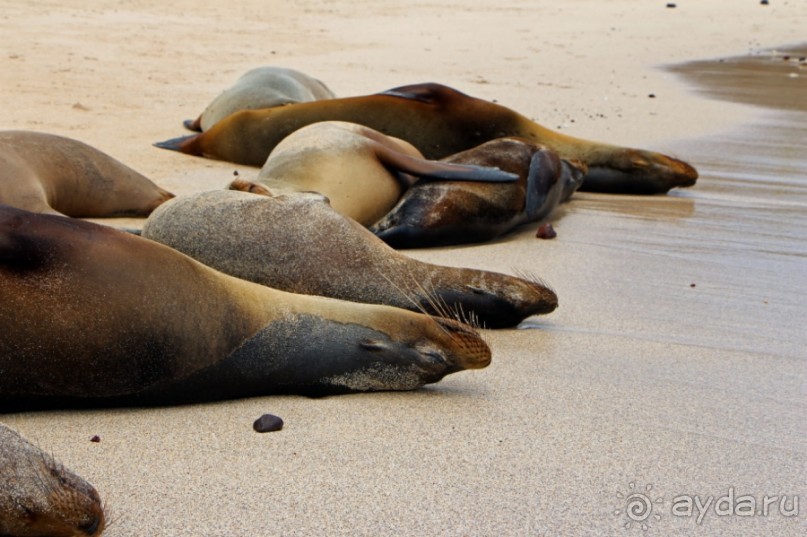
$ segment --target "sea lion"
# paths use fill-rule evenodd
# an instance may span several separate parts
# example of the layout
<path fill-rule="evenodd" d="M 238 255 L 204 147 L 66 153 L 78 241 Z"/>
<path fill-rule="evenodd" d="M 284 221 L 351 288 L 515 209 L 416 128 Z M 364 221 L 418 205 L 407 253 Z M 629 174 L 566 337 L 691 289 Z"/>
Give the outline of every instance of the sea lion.
<path fill-rule="evenodd" d="M 61 465 L 50 455 L 36 447 L 16 432 L 0 423 L 0 535 L 18 537 L 93 537 L 102 535 L 106 524 L 105 513 L 98 493 L 93 486 Z"/>
<path fill-rule="evenodd" d="M 493 166 L 519 175 L 518 182 L 502 184 L 443 181 L 418 183 L 408 190 L 396 206 L 369 230 L 394 248 L 411 248 L 487 241 L 503 234 L 526 222 L 543 220 L 563 201 L 567 200 L 581 184 L 585 170 L 579 165 L 560 159 L 554 151 L 524 139 L 514 138 L 501 138 L 483 144 L 478 147 L 448 157 L 445 162 Z"/>
<path fill-rule="evenodd" d="M 218 270 L 241 278 L 287 291 L 326 296 L 359 302 L 383 304 L 414 310 L 424 309 L 434 315 L 450 315 L 457 310 L 476 317 L 483 326 L 493 328 L 513 326 L 530 315 L 552 312 L 557 306 L 557 295 L 540 281 L 473 269 L 445 267 L 415 260 L 392 249 L 359 224 L 332 209 L 325 198 L 317 194 L 299 194 L 269 197 L 226 190 L 200 193 L 176 198 L 150 215 L 144 225 L 142 236 L 164 243 Z"/>
<path fill-rule="evenodd" d="M 590 190 L 645 194 L 666 192 L 673 187 L 691 186 L 697 179 L 697 171 L 687 163 L 655 152 L 622 147 L 576 138 L 550 130 L 504 106 L 471 97 L 451 88 L 432 83 L 400 87 L 378 94 L 291 105 L 278 108 L 237 112 L 226 118 L 205 133 L 178 138 L 155 144 L 159 147 L 244 164 L 260 166 L 274 147 L 290 133 L 310 123 L 328 120 L 338 120 L 358 123 L 411 143 L 429 159 L 436 160 L 477 146 L 492 139 L 510 136 L 526 138 L 555 150 L 564 159 L 579 161 L 589 167 L 583 187 Z"/>
<path fill-rule="evenodd" d="M 357 124 L 335 121 L 312 124 L 293 132 L 273 149 L 257 178 L 271 193 L 304 192 L 317 192 L 326 196 L 334 209 L 366 226 L 373 224 L 388 212 L 398 201 L 403 193 L 414 184 L 418 177 L 448 179 L 463 179 L 467 181 L 514 181 L 517 176 L 489 168 L 424 160 L 421 153 L 408 142 L 384 135 L 377 131 Z M 238 181 L 231 188 L 244 184 Z"/>
<path fill-rule="evenodd" d="M 283 292 L 222 274 L 162 244 L 94 223 L 52 215 L 40 215 L 0 205 L 0 363 L 0 407 L 43 404 L 50 405 L 163 404 L 279 393 L 325 394 L 361 391 L 414 389 L 460 370 L 486 367 L 491 359 L 489 347 L 475 330 L 459 322 L 400 309 Z"/>
<path fill-rule="evenodd" d="M 137 172 L 106 154 L 79 141 L 51 134 L 26 131 L 1 131 L 0 136 L 0 203 L 35 212 L 81 217 L 144 216 L 160 204 L 174 196 Z"/>
<path fill-rule="evenodd" d="M 246 109 L 256 109 L 269 108 L 294 103 L 314 101 L 335 98 L 334 94 L 324 83 L 301 72 L 291 69 L 272 66 L 263 66 L 249 71 L 242 75 L 233 86 L 223 92 L 213 100 L 196 120 L 187 120 L 183 123 L 188 129 L 200 132 L 208 129 L 217 122 L 235 112 Z"/>

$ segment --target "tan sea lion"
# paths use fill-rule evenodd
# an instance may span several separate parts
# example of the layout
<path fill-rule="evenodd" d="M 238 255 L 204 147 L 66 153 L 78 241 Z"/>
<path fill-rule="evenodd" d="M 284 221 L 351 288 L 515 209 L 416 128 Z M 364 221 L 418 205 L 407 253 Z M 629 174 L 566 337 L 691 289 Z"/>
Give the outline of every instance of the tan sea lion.
<path fill-rule="evenodd" d="M 479 270 L 439 266 L 415 260 L 392 249 L 356 222 L 339 214 L 319 194 L 299 194 L 269 197 L 230 191 L 212 191 L 176 198 L 150 215 L 143 228 L 143 236 L 164 243 L 220 271 L 248 280 L 295 293 L 313 294 L 360 302 L 383 304 L 440 315 L 461 311 L 476 317 L 483 326 L 491 328 L 514 326 L 527 316 L 551 312 L 558 305 L 555 293 L 539 281 Z"/>
<path fill-rule="evenodd" d="M 256 180 L 273 193 L 304 192 L 317 192 L 326 196 L 334 209 L 366 226 L 373 224 L 388 212 L 398 201 L 403 193 L 420 177 L 472 181 L 514 181 L 517 176 L 489 168 L 424 160 L 421 153 L 408 142 L 384 135 L 377 131 L 357 124 L 335 121 L 314 123 L 293 132 L 273 149 Z M 230 188 L 236 188 L 243 183 L 237 182 Z"/>
<path fill-rule="evenodd" d="M 417 183 L 405 193 L 397 205 L 369 230 L 394 248 L 411 248 L 487 241 L 503 234 L 524 223 L 543 220 L 563 201 L 567 200 L 581 185 L 585 171 L 583 167 L 560 159 L 554 151 L 524 139 L 516 138 L 500 138 L 446 158 L 444 162 L 493 166 L 519 175 L 518 182 L 501 184 L 454 181 L 437 181 Z"/>
<path fill-rule="evenodd" d="M 54 215 L 40 215 L 0 205 L 0 371 L 0 408 L 25 405 L 116 404 L 155 404 L 251 396 L 272 393 L 337 393 L 350 391 L 407 390 L 440 380 L 444 375 L 465 369 L 485 367 L 491 361 L 490 349 L 475 330 L 458 322 L 395 308 L 283 292 L 222 274 L 164 245 L 108 227 Z"/>
<path fill-rule="evenodd" d="M 334 94 L 324 83 L 301 72 L 291 69 L 272 66 L 264 66 L 249 71 L 240 77 L 233 86 L 223 92 L 213 100 L 195 121 L 188 120 L 184 122 L 186 128 L 199 132 L 207 130 L 220 120 L 239 110 L 269 108 L 294 103 L 314 101 L 335 98 Z"/>
<path fill-rule="evenodd" d="M 44 452 L 5 425 L 0 424 L 0 535 L 15 537 L 96 537 L 103 533 L 106 523 L 105 513 L 99 495 L 93 486 L 61 465 L 50 455 Z"/>
<path fill-rule="evenodd" d="M 144 216 L 173 195 L 159 187 L 145 177 L 106 154 L 76 140 L 50 134 L 26 131 L 1 131 L 0 136 L 0 203 L 35 212 L 67 215 L 73 217 Z"/>
<path fill-rule="evenodd" d="M 400 87 L 378 94 L 291 105 L 278 108 L 237 112 L 204 133 L 161 142 L 157 146 L 190 154 L 257 166 L 262 165 L 271 150 L 284 138 L 299 128 L 318 121 L 337 120 L 358 123 L 411 143 L 429 159 L 439 159 L 477 146 L 492 139 L 510 136 L 526 138 L 555 150 L 564 159 L 579 161 L 589 168 L 583 187 L 592 190 L 632 193 L 654 193 L 665 192 L 674 187 L 692 186 L 697 178 L 697 171 L 687 163 L 655 152 L 622 147 L 576 138 L 550 130 L 504 106 L 471 97 L 451 88 L 437 84 L 430 83 Z"/>

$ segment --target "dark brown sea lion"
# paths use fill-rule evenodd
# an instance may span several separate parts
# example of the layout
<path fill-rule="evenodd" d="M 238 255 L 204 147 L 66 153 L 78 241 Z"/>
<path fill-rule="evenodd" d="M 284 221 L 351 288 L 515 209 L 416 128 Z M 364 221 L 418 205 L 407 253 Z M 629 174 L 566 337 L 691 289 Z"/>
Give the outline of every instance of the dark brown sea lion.
<path fill-rule="evenodd" d="M 661 193 L 675 187 L 691 186 L 697 179 L 697 171 L 685 162 L 654 152 L 615 146 L 576 138 L 550 130 L 512 110 L 497 104 L 471 97 L 445 86 L 428 83 L 396 88 L 379 94 L 291 105 L 278 108 L 238 112 L 223 120 L 205 133 L 166 141 L 155 145 L 191 154 L 257 166 L 262 165 L 270 152 L 281 140 L 299 128 L 318 121 L 335 120 L 358 123 L 411 143 L 429 159 L 439 159 L 469 149 L 496 138 L 515 136 L 525 138 L 553 149 L 564 159 L 579 161 L 590 168 L 584 183 L 584 189 L 631 193 Z"/>
<path fill-rule="evenodd" d="M 82 142 L 56 135 L 26 131 L 1 131 L 0 136 L 0 203 L 35 212 L 67 215 L 73 217 L 143 216 L 174 195 L 160 188 L 148 179 L 122 163 Z"/>
<path fill-rule="evenodd" d="M 164 245 L 107 227 L 54 215 L 40 215 L 0 205 L 0 370 L 0 408 L 40 403 L 57 404 L 168 403 L 238 397 L 281 392 L 306 393 L 415 389 L 459 370 L 485 367 L 490 361 L 490 349 L 476 331 L 461 323 L 400 309 L 283 292 L 222 274 Z"/>
<path fill-rule="evenodd" d="M 434 181 L 417 183 L 405 193 L 397 205 L 383 218 L 369 229 L 394 248 L 410 248 L 486 241 L 497 237 L 524 223 L 545 219 L 561 202 L 567 200 L 581 184 L 585 171 L 582 167 L 561 159 L 554 151 L 524 139 L 514 138 L 504 138 L 485 143 L 476 148 L 447 157 L 444 162 L 493 166 L 519 175 L 519 181 L 512 183 L 476 183 L 460 181 Z"/>
<path fill-rule="evenodd" d="M 61 465 L 50 456 L 4 425 L 0 423 L 0 535 L 14 537 L 96 537 L 102 534 L 106 524 L 106 518 L 100 498 L 94 487 Z"/>
<path fill-rule="evenodd" d="M 518 177 L 492 168 L 424 160 L 421 153 L 410 144 L 358 124 L 334 121 L 314 123 L 295 131 L 276 146 L 263 166 L 257 180 L 275 194 L 294 192 L 317 192 L 326 196 L 334 209 L 366 226 L 373 224 L 388 212 L 398 201 L 403 193 L 421 177 L 471 181 L 514 181 Z"/>
<path fill-rule="evenodd" d="M 272 66 L 264 66 L 249 71 L 240 77 L 233 86 L 223 92 L 213 100 L 196 120 L 183 122 L 187 129 L 198 131 L 207 130 L 220 120 L 239 110 L 269 108 L 294 103 L 314 101 L 335 98 L 333 92 L 322 82 L 303 73 L 292 69 Z"/>
<path fill-rule="evenodd" d="M 446 267 L 420 262 L 393 250 L 359 224 L 335 212 L 319 194 L 299 194 L 269 197 L 232 191 L 214 191 L 176 198 L 153 213 L 144 225 L 143 236 L 166 244 L 222 272 L 276 288 L 299 293 L 320 295 L 360 302 L 383 304 L 414 310 L 424 309 L 438 315 L 461 311 L 474 316 L 487 328 L 515 326 L 527 316 L 551 312 L 557 305 L 557 295 L 540 282 L 481 270 Z"/>

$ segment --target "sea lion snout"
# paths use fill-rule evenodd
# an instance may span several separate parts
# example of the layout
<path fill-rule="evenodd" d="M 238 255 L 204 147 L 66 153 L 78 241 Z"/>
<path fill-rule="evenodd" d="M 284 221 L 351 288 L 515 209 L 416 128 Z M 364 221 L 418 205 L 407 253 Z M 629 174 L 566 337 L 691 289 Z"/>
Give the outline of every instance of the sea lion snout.
<path fill-rule="evenodd" d="M 475 329 L 463 323 L 442 317 L 437 317 L 433 319 L 445 334 L 443 339 L 446 343 L 444 349 L 448 351 L 446 358 L 453 367 L 449 373 L 468 369 L 479 369 L 487 367 L 491 363 L 492 357 L 490 348 Z"/>
<path fill-rule="evenodd" d="M 93 486 L 55 461 L 52 456 L 42 451 L 14 431 L 0 424 L 0 535 L 72 537 L 96 537 L 102 534 L 107 524 L 101 499 Z"/>

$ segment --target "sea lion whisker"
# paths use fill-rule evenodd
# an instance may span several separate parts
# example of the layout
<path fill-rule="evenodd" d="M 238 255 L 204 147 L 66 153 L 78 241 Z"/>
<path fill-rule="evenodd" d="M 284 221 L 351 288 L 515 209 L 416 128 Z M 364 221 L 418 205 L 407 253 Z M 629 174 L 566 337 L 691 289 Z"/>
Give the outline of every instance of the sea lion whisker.
<path fill-rule="evenodd" d="M 475 316 L 470 316 L 465 313 L 462 302 L 458 302 L 456 306 L 450 306 L 442 296 L 436 292 L 432 282 L 430 280 L 431 289 L 427 289 L 424 284 L 415 280 L 415 285 L 418 286 L 431 307 L 442 317 L 456 320 L 473 328 L 478 328 L 479 326 L 475 319 Z"/>
<path fill-rule="evenodd" d="M 438 303 L 443 316 L 455 319 L 474 328 L 479 328 L 478 324 L 475 319 L 476 318 L 475 314 L 470 315 L 464 310 L 464 306 L 462 302 L 459 302 L 454 306 L 449 305 L 445 299 L 434 290 L 433 283 L 432 286 L 432 291 L 428 294 Z"/>
<path fill-rule="evenodd" d="M 456 313 L 448 307 L 444 300 L 434 291 L 434 287 L 430 290 L 425 287 L 424 284 L 416 279 L 410 274 L 415 286 L 421 293 L 423 298 L 432 309 L 440 317 L 454 319 L 456 318 Z"/>
<path fill-rule="evenodd" d="M 538 287 L 544 288 L 553 291 L 552 287 L 542 278 L 534 272 L 523 269 L 517 268 L 511 268 L 511 271 L 518 277 Z"/>
<path fill-rule="evenodd" d="M 408 293 L 399 285 L 390 278 L 379 268 L 375 266 L 375 272 L 379 275 L 398 291 L 404 299 L 408 300 L 419 312 L 430 316 L 430 314 L 422 304 L 418 302 Z"/>

